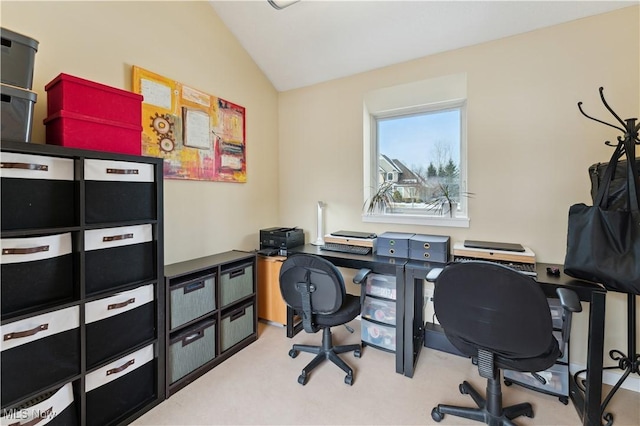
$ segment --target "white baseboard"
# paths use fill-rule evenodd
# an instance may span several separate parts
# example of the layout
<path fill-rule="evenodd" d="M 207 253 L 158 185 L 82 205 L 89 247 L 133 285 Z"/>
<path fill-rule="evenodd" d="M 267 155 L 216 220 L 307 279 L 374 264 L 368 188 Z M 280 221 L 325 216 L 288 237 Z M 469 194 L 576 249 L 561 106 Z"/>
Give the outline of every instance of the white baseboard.
<path fill-rule="evenodd" d="M 612 386 L 614 386 L 621 377 L 623 373 L 623 371 L 619 369 L 612 369 L 608 370 L 603 370 L 603 383 Z M 640 376 L 634 374 L 630 374 L 621 385 L 620 387 L 626 389 L 640 393 Z M 585 369 L 585 366 L 581 365 L 574 364 L 570 364 L 570 369 L 572 376 L 576 372 Z"/>

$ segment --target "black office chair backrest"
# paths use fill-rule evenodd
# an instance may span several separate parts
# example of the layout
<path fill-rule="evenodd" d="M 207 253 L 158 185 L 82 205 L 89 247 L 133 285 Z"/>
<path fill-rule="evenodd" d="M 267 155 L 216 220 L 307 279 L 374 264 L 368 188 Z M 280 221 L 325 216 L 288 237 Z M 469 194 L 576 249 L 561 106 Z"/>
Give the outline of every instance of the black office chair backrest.
<path fill-rule="evenodd" d="M 531 278 L 504 266 L 489 262 L 473 261 L 452 264 L 444 268 L 435 283 L 434 300 L 435 313 L 449 340 L 466 355 L 472 357 L 477 355 L 477 347 L 510 359 L 532 358 L 549 352 L 552 345 L 552 320 L 546 296 L 538 284 Z"/>
<path fill-rule="evenodd" d="M 330 314 L 339 310 L 343 303 L 346 292 L 344 281 L 340 272 L 332 263 L 318 256 L 307 254 L 294 254 L 289 256 L 282 266 L 280 272 L 280 288 L 282 296 L 287 305 L 299 311 L 303 311 L 302 297 L 296 286 L 302 283 L 311 283 L 314 289 L 311 293 L 311 305 L 313 314 Z"/>

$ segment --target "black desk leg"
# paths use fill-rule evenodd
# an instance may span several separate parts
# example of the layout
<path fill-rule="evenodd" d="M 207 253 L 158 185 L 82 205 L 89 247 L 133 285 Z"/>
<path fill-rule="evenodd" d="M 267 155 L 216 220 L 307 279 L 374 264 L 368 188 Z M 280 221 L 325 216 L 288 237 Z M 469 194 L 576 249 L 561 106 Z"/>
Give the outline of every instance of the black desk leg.
<path fill-rule="evenodd" d="M 405 362 L 406 341 L 408 341 L 410 336 L 405 333 L 408 313 L 406 311 L 406 299 L 412 297 L 410 287 L 405 280 L 404 266 L 398 266 L 396 269 L 396 346 L 395 351 L 396 373 L 406 375 Z"/>
<path fill-rule="evenodd" d="M 417 360 L 424 341 L 424 326 L 423 313 L 424 309 L 423 298 L 423 293 L 424 281 L 422 276 L 416 277 L 412 272 L 406 272 L 405 315 L 404 335 L 405 339 L 404 352 L 404 375 L 410 378 L 413 377 Z"/>

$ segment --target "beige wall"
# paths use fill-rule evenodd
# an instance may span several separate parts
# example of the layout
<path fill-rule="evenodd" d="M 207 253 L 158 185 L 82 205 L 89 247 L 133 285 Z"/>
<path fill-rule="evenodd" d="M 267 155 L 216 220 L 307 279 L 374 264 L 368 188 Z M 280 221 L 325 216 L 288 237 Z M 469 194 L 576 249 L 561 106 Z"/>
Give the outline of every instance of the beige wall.
<path fill-rule="evenodd" d="M 277 224 L 278 129 L 277 92 L 207 2 L 1 2 L 1 26 L 40 41 L 35 63 L 34 90 L 39 94 L 34 113 L 33 141 L 40 143 L 45 141 L 46 94 L 44 86 L 62 72 L 131 91 L 131 66 L 136 65 L 246 107 L 247 127 L 247 184 L 165 180 L 164 201 L 165 225 L 165 263 L 168 264 L 232 249 L 254 249 L 258 240 L 258 229 Z"/>
<path fill-rule="evenodd" d="M 500 40 L 444 53 L 309 87 L 281 93 L 279 103 L 280 137 L 280 223 L 300 226 L 307 231 L 307 242 L 316 238 L 316 201 L 321 200 L 328 204 L 324 212 L 327 232 L 346 229 L 380 232 L 395 231 L 450 235 L 453 241 L 469 239 L 517 242 L 530 246 L 541 262 L 563 263 L 566 244 L 568 206 L 581 202 L 590 204 L 588 168 L 593 163 L 607 161 L 613 149 L 604 145 L 604 140 L 614 140 L 618 134 L 615 130 L 584 118 L 578 111 L 577 102 L 582 101 L 587 112 L 600 119 L 613 121 L 599 99 L 598 88 L 603 85 L 609 104 L 624 118 L 637 117 L 640 112 L 639 63 L 640 8 L 633 7 Z M 470 228 L 453 228 L 363 223 L 361 217 L 363 202 L 363 95 L 368 91 L 455 73 L 468 73 L 468 150 L 469 190 L 476 196 L 469 200 Z M 624 298 L 613 293 L 608 298 L 606 347 L 626 348 Z M 574 330 L 572 361 L 584 362 L 585 340 L 587 313 L 577 318 Z"/>
<path fill-rule="evenodd" d="M 591 115 L 611 121 L 600 102 L 597 89 L 604 85 L 606 97 L 624 119 L 640 114 L 639 26 L 640 7 L 629 8 L 489 43 L 453 51 L 306 88 L 278 94 L 206 2 L 1 2 L 1 25 L 39 40 L 34 86 L 39 95 L 36 107 L 33 141 L 44 142 L 45 84 L 62 72 L 131 90 L 131 65 L 137 65 L 247 107 L 248 180 L 246 184 L 182 181 L 165 181 L 165 260 L 167 264 L 231 249 L 256 249 L 259 228 L 282 225 L 303 227 L 308 241 L 316 238 L 316 201 L 325 201 L 326 230 L 349 229 L 383 232 L 388 230 L 451 235 L 453 240 L 480 239 L 520 242 L 532 248 L 540 261 L 563 263 L 568 206 L 578 202 L 589 202 L 588 165 L 606 160 L 611 151 L 602 141 L 616 139 L 616 131 L 583 118 L 575 107 L 580 100 Z M 469 190 L 477 194 L 470 201 L 471 224 L 468 229 L 362 223 L 362 101 L 365 91 L 461 72 L 468 73 L 468 124 Z M 606 348 L 625 348 L 624 299 L 615 294 L 608 296 Z M 575 321 L 572 360 L 584 363 L 586 312 Z"/>

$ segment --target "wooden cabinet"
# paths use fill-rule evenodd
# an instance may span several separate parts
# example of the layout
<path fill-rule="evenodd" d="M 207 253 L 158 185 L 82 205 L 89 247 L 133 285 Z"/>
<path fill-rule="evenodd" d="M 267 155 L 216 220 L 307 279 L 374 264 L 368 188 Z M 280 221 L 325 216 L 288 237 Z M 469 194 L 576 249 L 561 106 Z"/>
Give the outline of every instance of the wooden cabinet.
<path fill-rule="evenodd" d="M 19 421 L 35 424 L 44 414 L 55 419 L 52 424 L 77 425 L 104 425 L 127 424 L 159 403 L 165 397 L 165 295 L 163 277 L 162 159 L 106 153 L 27 143 L 2 142 L 1 194 L 2 228 L 1 282 L 2 320 L 0 328 L 3 341 L 1 356 L 2 424 Z"/>
<path fill-rule="evenodd" d="M 257 261 L 258 269 L 258 318 L 283 325 L 287 325 L 287 306 L 282 298 L 279 283 L 279 275 L 282 264 L 286 258 L 279 256 L 266 256 L 258 255 Z"/>
<path fill-rule="evenodd" d="M 242 349 L 257 339 L 256 284 L 256 254 L 238 251 L 231 251 L 165 266 L 165 274 L 167 307 L 166 322 L 167 333 L 166 394 L 170 396 L 200 376 Z"/>

